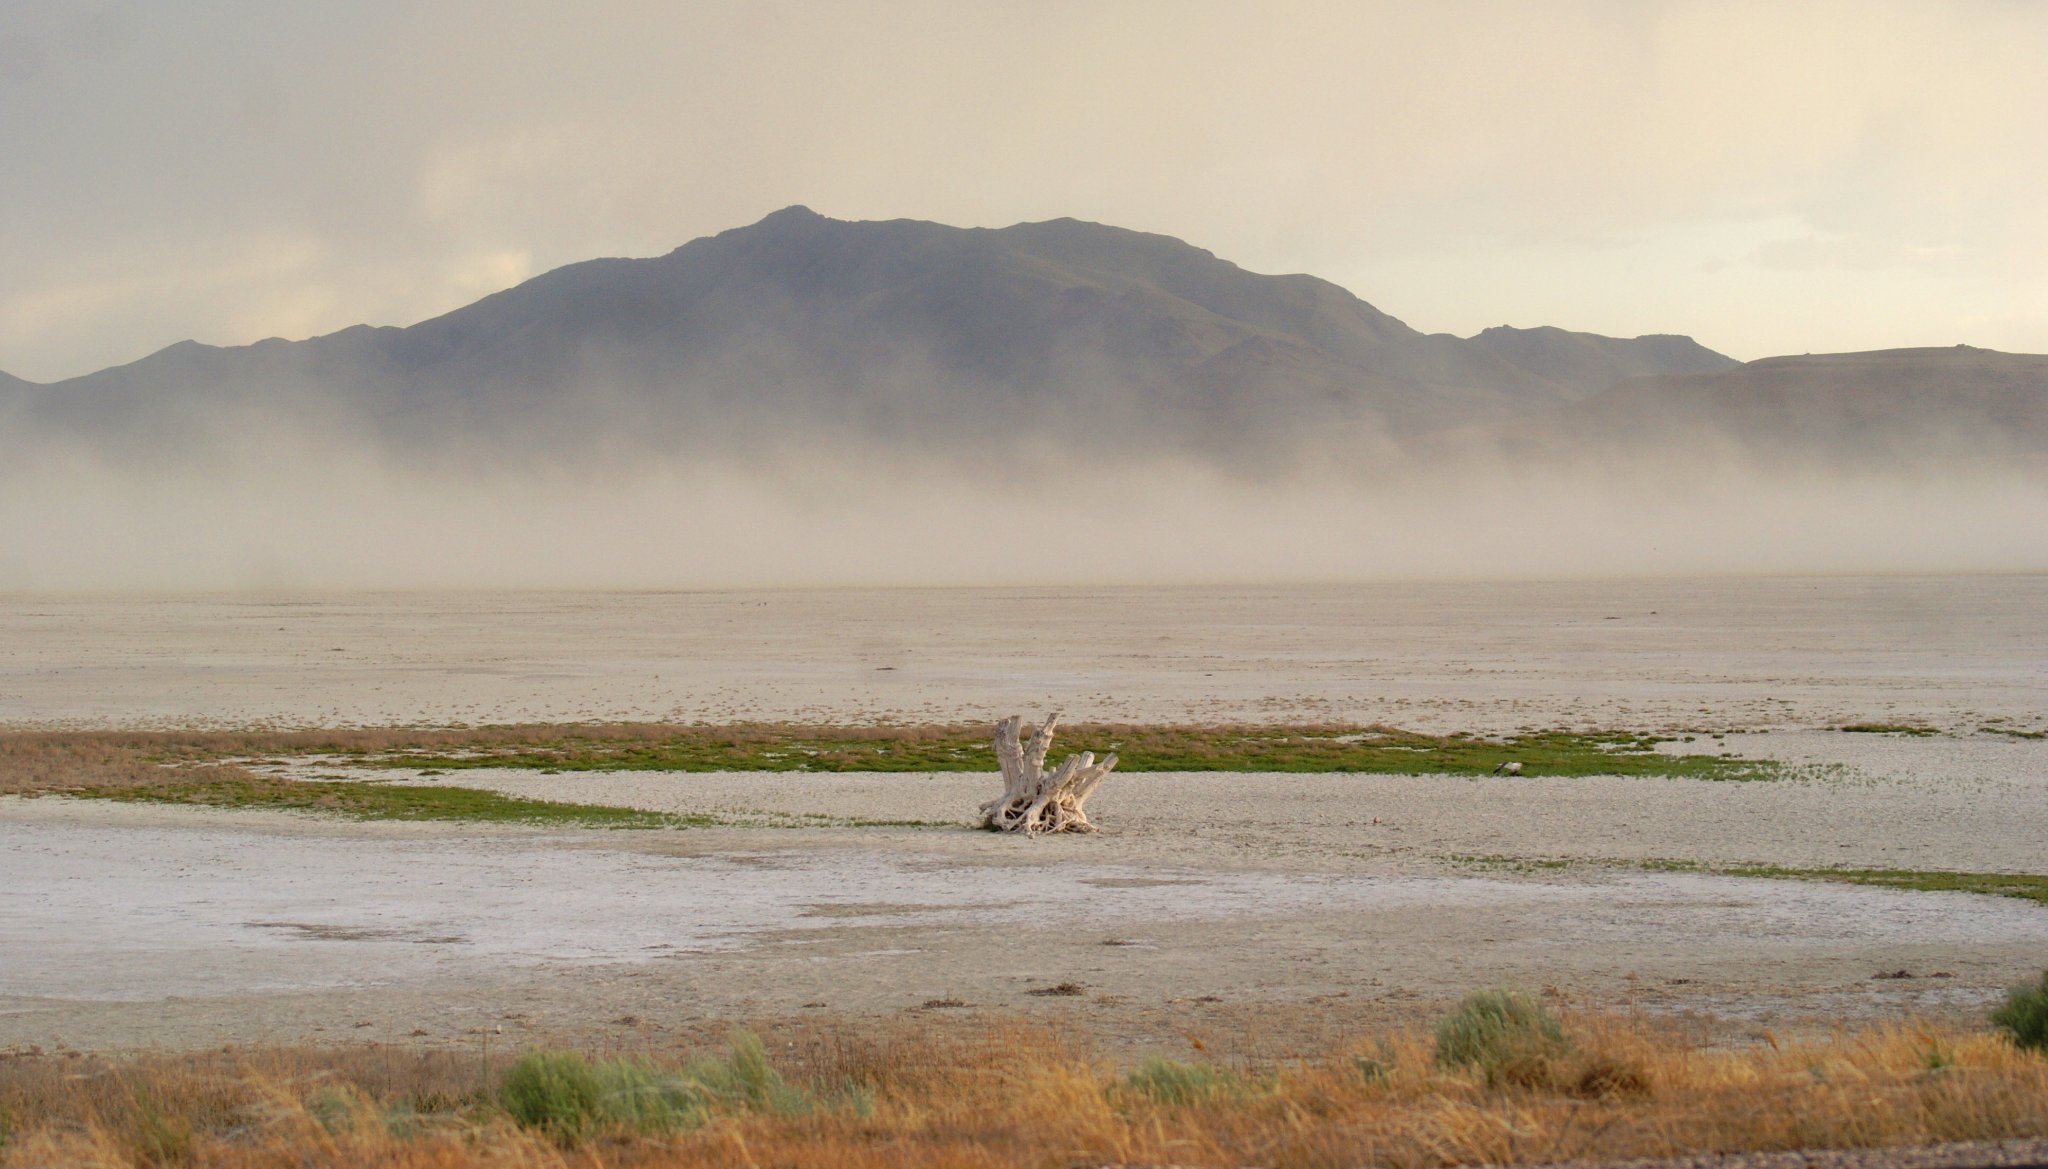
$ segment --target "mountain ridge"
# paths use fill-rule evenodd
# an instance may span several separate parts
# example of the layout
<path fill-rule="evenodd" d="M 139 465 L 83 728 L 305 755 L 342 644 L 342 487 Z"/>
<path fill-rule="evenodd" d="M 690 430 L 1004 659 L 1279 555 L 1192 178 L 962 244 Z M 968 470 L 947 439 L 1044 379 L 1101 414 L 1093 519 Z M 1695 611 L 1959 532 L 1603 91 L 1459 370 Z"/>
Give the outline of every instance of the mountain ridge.
<path fill-rule="evenodd" d="M 1959 345 L 1768 357 L 1720 372 L 1633 377 L 1544 421 L 1552 433 L 1542 440 L 1554 449 L 1612 449 L 1625 444 L 1659 444 L 1668 450 L 1721 447 L 1740 450 L 1763 462 L 1801 461 L 1812 465 L 1971 468 L 2022 465 L 2048 471 L 2048 355 L 2014 354 Z"/>
<path fill-rule="evenodd" d="M 1675 333 L 1616 338 L 1552 327 L 1487 329 L 1469 338 L 1422 333 L 1338 285 L 1307 274 L 1261 275 L 1173 237 L 1066 218 L 992 228 L 958 228 L 916 220 L 839 221 L 795 205 L 649 258 L 599 258 L 568 264 L 409 327 L 356 325 L 315 337 L 219 347 L 184 341 L 130 363 L 42 386 L 0 376 L 9 433 L 51 432 L 135 452 L 203 444 L 271 424 L 358 435 L 394 451 L 673 456 L 825 441 L 941 450 L 992 445 L 1194 455 L 1227 465 L 1282 465 L 1308 451 L 1363 458 L 1459 429 L 1624 435 L 1631 427 L 1679 441 L 1672 419 L 1722 427 L 1754 444 L 1787 437 L 1736 417 L 1771 415 L 1759 402 L 1796 391 L 1800 377 L 1849 411 L 1774 409 L 1804 426 L 1862 426 L 1842 365 L 1741 363 Z M 2034 428 L 2035 367 L 2021 363 L 1955 401 L 1995 425 Z M 1940 362 L 1893 357 L 1856 375 L 1941 379 Z M 1908 413 L 1909 386 L 1862 403 Z"/>

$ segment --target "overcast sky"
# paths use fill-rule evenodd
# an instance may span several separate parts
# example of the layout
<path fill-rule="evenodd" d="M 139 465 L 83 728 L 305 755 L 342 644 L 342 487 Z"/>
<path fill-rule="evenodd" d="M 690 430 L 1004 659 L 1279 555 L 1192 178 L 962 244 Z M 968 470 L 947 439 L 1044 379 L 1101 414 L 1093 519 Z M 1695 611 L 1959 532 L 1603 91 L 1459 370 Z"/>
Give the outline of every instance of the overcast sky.
<path fill-rule="evenodd" d="M 223 345 L 425 319 L 557 265 L 599 255 L 650 255 L 798 202 L 837 218 L 917 218 L 988 227 L 1065 215 L 1176 235 L 1259 272 L 1314 272 L 1429 332 L 1547 323 L 1617 335 L 1681 331 L 1734 356 L 1952 343 L 2048 352 L 2048 3 L 1432 3 L 931 2 L 789 4 L 557 1 L 0 0 L 0 370 L 47 381 L 130 360 L 185 337 Z"/>

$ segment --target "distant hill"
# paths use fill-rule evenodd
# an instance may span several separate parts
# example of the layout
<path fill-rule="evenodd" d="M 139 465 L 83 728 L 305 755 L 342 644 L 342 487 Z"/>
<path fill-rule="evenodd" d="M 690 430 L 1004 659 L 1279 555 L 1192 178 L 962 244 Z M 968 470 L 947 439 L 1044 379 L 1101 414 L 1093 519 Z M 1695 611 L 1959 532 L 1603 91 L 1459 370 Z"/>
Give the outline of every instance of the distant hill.
<path fill-rule="evenodd" d="M 1596 393 L 1629 378 L 1662 374 L 1711 373 L 1736 367 L 1740 362 L 1701 346 L 1690 337 L 1679 335 L 1651 335 L 1630 339 L 1618 339 L 1552 327 L 1522 329 L 1500 326 L 1480 332 L 1472 341 L 1511 364 L 1553 382 L 1564 397 L 1576 400 Z"/>
<path fill-rule="evenodd" d="M 1554 328 L 1491 328 L 1471 338 L 1420 333 L 1334 284 L 1306 275 L 1260 276 L 1173 238 L 1068 219 L 969 230 L 916 221 L 844 222 L 796 206 L 655 258 L 575 263 L 411 328 L 358 326 L 300 342 L 272 339 L 232 349 L 182 342 L 130 364 L 43 386 L 0 375 L 0 442 L 66 437 L 127 457 L 196 458 L 217 443 L 252 443 L 280 427 L 409 459 L 618 460 L 879 446 L 920 456 L 973 460 L 1074 451 L 1184 456 L 1232 468 L 1438 456 L 1471 444 L 1558 463 L 1737 451 L 1776 464 L 2048 463 L 2048 358 L 1957 348 L 1773 358 L 1742 364 L 1678 335 L 1618 339 Z"/>
<path fill-rule="evenodd" d="M 1802 461 L 1860 465 L 1875 470 L 1897 467 L 1961 468 L 2019 463 L 2048 470 L 2048 356 L 2011 354 L 1960 346 L 1766 358 L 1719 372 L 1635 378 L 1557 412 L 1526 433 L 1552 448 L 1572 451 L 1637 449 L 1689 450 L 1709 457 L 1735 448 L 1766 462 Z"/>
<path fill-rule="evenodd" d="M 1472 339 L 1421 334 L 1336 285 L 1306 275 L 1256 275 L 1176 239 L 1066 219 L 995 229 L 960 229 L 918 221 L 842 222 L 796 206 L 652 259 L 597 259 L 560 268 L 454 312 L 407 328 L 359 326 L 297 343 L 274 339 L 231 349 L 184 342 L 130 364 L 43 387 L 8 381 L 13 433 L 59 433 L 138 452 L 173 450 L 286 425 L 367 438 L 402 453 L 669 454 L 826 440 L 959 450 L 1030 446 L 1191 453 L 1211 460 L 1286 459 L 1302 451 L 1504 420 L 1593 398 L 1627 377 L 1726 370 L 1736 363 L 1683 337 L 1608 338 L 1554 329 L 1492 329 Z"/>

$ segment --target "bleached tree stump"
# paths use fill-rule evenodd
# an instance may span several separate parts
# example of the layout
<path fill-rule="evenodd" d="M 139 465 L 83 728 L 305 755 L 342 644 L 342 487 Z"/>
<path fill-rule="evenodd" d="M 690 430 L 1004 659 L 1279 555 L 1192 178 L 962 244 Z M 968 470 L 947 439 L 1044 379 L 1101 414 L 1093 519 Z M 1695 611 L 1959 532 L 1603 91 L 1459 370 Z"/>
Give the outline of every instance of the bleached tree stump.
<path fill-rule="evenodd" d="M 1005 781 L 1004 795 L 981 806 L 982 826 L 996 831 L 1028 833 L 1093 832 L 1097 829 L 1087 819 L 1082 806 L 1118 760 L 1113 752 L 1098 762 L 1090 751 L 1068 757 L 1054 770 L 1043 767 L 1060 714 L 1054 713 L 1020 742 L 1022 716 L 1012 716 L 996 724 L 994 748 Z"/>

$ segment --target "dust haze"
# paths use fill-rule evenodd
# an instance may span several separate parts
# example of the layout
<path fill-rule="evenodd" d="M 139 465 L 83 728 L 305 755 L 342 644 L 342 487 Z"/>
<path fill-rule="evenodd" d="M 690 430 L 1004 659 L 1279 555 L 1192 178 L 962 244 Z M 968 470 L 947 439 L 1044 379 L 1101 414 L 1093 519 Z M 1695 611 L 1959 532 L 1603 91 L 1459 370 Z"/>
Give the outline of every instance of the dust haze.
<path fill-rule="evenodd" d="M 1647 455 L 1590 466 L 1544 467 L 1468 451 L 1245 473 L 1174 455 L 1120 459 L 1097 448 L 1068 458 L 991 448 L 925 456 L 913 448 L 807 445 L 751 456 L 455 465 L 279 431 L 218 444 L 202 461 L 137 463 L 72 443 L 16 454 L 0 475 L 0 590 L 24 591 L 527 588 L 710 588 L 730 586 L 1144 584 L 1780 573 L 2030 571 L 2048 568 L 2048 477 L 2020 469 L 1786 470 L 1739 457 Z"/>
<path fill-rule="evenodd" d="M 1325 279 L 1256 273 L 1174 237 L 1066 218 L 984 231 L 916 220 L 840 221 L 797 205 L 649 258 L 584 260 L 418 324 L 222 348 L 184 341 L 135 362 L 57 383 L 0 382 L 0 589 L 621 588 L 963 584 L 1141 584 L 1686 574 L 2031 570 L 2048 562 L 2048 357 L 1951 346 L 1737 361 L 1681 334 L 1618 338 L 1549 327 L 1428 335 Z"/>

